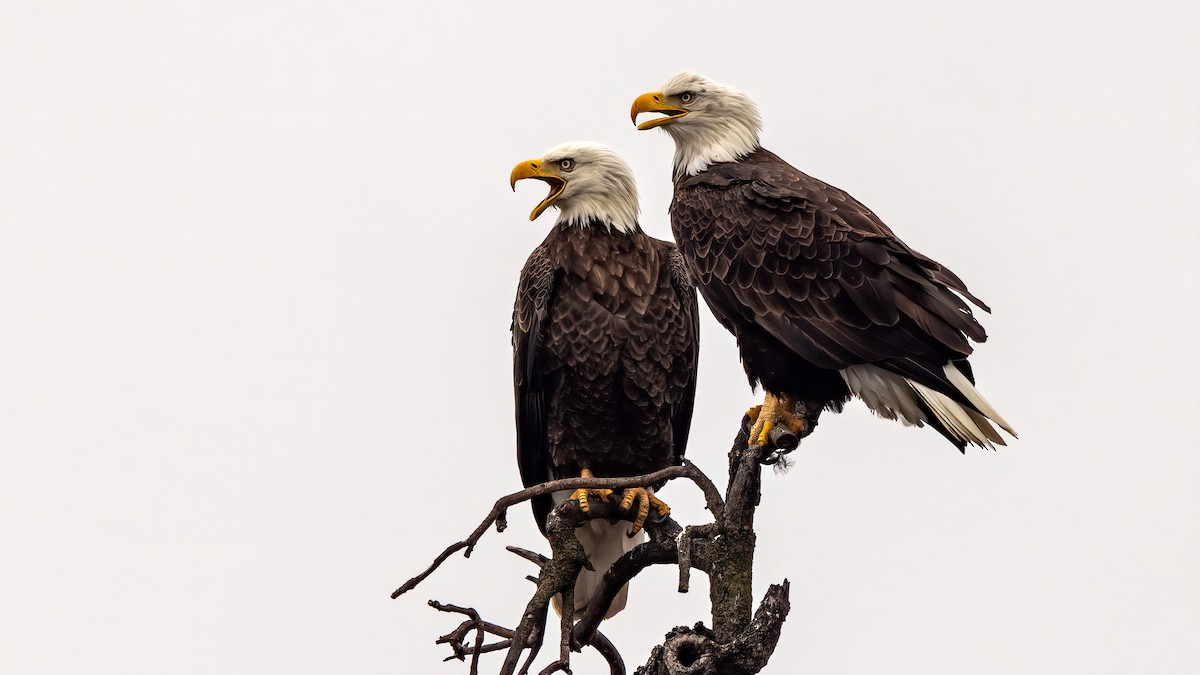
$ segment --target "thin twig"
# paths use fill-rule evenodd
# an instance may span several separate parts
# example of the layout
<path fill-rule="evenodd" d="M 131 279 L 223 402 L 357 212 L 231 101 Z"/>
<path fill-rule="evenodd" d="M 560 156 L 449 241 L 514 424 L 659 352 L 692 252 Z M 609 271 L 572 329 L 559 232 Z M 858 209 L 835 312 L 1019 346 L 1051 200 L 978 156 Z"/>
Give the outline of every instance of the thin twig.
<path fill-rule="evenodd" d="M 722 519 L 725 509 L 725 503 L 717 486 L 692 462 L 686 458 L 682 460 L 683 466 L 687 470 L 686 477 L 693 481 L 704 494 L 707 508 L 717 520 Z"/>
<path fill-rule="evenodd" d="M 506 550 L 518 556 L 535 564 L 540 568 L 544 567 L 548 563 L 550 559 L 538 553 L 525 549 L 513 546 L 506 546 Z"/>
<path fill-rule="evenodd" d="M 475 546 L 494 522 L 500 530 L 504 529 L 506 511 L 511 506 L 543 495 L 563 490 L 602 488 L 619 489 L 652 485 L 677 478 L 685 477 L 697 484 L 704 494 L 709 507 L 715 514 L 723 511 L 723 502 L 715 486 L 693 463 L 686 461 L 682 466 L 675 466 L 640 476 L 621 478 L 570 478 L 546 482 L 505 496 L 497 500 L 486 518 L 468 537 L 447 547 L 424 572 L 410 579 L 392 593 L 390 597 L 394 599 L 414 588 L 432 573 L 454 553 L 465 548 L 464 557 L 470 557 Z"/>
<path fill-rule="evenodd" d="M 610 675 L 626 675 L 626 671 L 624 662 L 616 648 L 609 639 L 598 630 L 593 632 L 589 644 L 599 653 L 603 656 L 609 665 L 610 671 Z"/>
<path fill-rule="evenodd" d="M 472 657 L 470 667 L 469 675 L 478 675 L 479 662 L 485 640 L 485 631 L 481 620 L 476 627 L 476 634 L 474 648 L 472 651 Z"/>
<path fill-rule="evenodd" d="M 571 673 L 568 663 L 560 659 L 548 665 L 547 667 L 540 671 L 538 675 L 552 675 L 553 673 L 560 672 Z"/>
<path fill-rule="evenodd" d="M 492 634 L 500 637 L 511 638 L 512 631 L 482 620 L 476 610 L 442 603 L 432 600 L 428 604 L 439 611 L 462 614 L 470 617 L 456 629 L 438 639 L 437 644 L 448 643 L 454 653 L 445 660 L 455 659 L 464 660 L 467 652 L 471 652 L 470 674 L 478 675 L 479 660 L 481 654 L 509 647 L 510 640 L 506 640 L 488 645 L 484 643 L 486 634 Z M 469 648 L 463 642 L 465 635 L 473 630 L 476 632 L 474 644 Z"/>
<path fill-rule="evenodd" d="M 446 548 L 425 571 L 411 579 L 391 594 L 391 598 L 394 599 L 415 587 L 426 578 L 454 553 L 468 546 L 470 542 L 465 540 L 456 543 Z"/>

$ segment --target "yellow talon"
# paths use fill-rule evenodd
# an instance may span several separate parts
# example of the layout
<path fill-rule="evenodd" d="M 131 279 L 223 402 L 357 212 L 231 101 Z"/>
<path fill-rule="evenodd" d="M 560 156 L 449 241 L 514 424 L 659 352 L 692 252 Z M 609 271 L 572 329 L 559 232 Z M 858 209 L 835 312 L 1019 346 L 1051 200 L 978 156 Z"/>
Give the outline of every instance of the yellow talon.
<path fill-rule="evenodd" d="M 658 512 L 660 517 L 665 517 L 671 514 L 671 508 L 664 502 L 658 498 L 653 493 L 649 493 L 650 501 L 651 505 L 655 507 Z"/>
<path fill-rule="evenodd" d="M 629 511 L 636 500 L 638 507 L 637 513 L 629 536 L 636 535 L 644 526 L 649 514 L 649 508 L 653 505 L 660 517 L 665 517 L 671 513 L 670 507 L 666 503 L 654 496 L 652 492 L 646 488 L 629 488 L 624 491 L 623 498 L 619 508 L 623 511 Z"/>
<path fill-rule="evenodd" d="M 599 497 L 602 500 L 606 500 L 614 491 L 606 488 L 578 488 L 571 494 L 570 499 L 579 503 L 581 512 L 589 513 L 589 504 L 588 500 L 589 494 Z M 591 471 L 585 468 L 581 472 L 581 478 L 592 478 L 594 477 Z"/>
<path fill-rule="evenodd" d="M 760 413 L 763 406 L 761 405 L 757 405 L 747 410 L 746 414 L 749 418 L 752 423 L 757 422 Z"/>
<path fill-rule="evenodd" d="M 748 434 L 750 446 L 764 446 L 767 442 L 767 435 L 775 420 L 778 401 L 775 395 L 768 391 L 764 395 L 764 402 L 759 408 L 759 413 Z"/>
<path fill-rule="evenodd" d="M 772 420 L 766 420 L 760 433 L 757 439 L 757 445 L 761 446 L 765 446 L 768 441 L 769 433 L 774 425 Z"/>
<path fill-rule="evenodd" d="M 571 495 L 571 499 L 578 502 L 580 506 L 580 510 L 585 513 L 588 513 L 589 509 L 588 498 L 586 489 L 581 488 L 577 490 Z"/>
<path fill-rule="evenodd" d="M 799 435 L 808 427 L 804 419 L 796 414 L 797 402 L 786 395 L 776 395 L 768 391 L 765 396 L 763 405 L 759 407 L 757 418 L 752 425 L 749 434 L 749 445 L 764 447 L 769 443 L 769 435 L 773 427 L 783 424 L 795 435 Z"/>

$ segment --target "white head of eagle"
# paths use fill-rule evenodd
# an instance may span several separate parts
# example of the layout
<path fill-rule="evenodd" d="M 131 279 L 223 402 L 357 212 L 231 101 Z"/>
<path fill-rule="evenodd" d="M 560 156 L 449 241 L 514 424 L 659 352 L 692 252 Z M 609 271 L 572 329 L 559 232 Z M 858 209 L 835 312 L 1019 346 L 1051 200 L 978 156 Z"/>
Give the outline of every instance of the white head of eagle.
<path fill-rule="evenodd" d="M 660 127 L 671 135 L 676 145 L 674 160 L 674 176 L 695 175 L 715 163 L 737 161 L 759 148 L 759 133 L 763 125 L 755 103 L 741 91 L 693 73 L 685 72 L 672 77 L 659 91 L 645 94 L 635 99 L 630 115 L 635 123 L 639 113 L 662 113 L 666 116 L 649 120 L 637 126 L 639 130 Z"/>
<path fill-rule="evenodd" d="M 638 194 L 632 171 L 628 164 L 611 148 L 595 142 L 570 142 L 553 147 L 540 158 L 519 162 L 510 174 L 510 184 L 514 190 L 517 180 L 531 178 L 541 180 L 550 185 L 549 195 L 533 209 L 529 219 L 534 220 L 551 205 L 560 211 L 557 223 L 585 226 L 596 223 L 603 223 L 613 230 L 625 233 L 638 232 Z"/>

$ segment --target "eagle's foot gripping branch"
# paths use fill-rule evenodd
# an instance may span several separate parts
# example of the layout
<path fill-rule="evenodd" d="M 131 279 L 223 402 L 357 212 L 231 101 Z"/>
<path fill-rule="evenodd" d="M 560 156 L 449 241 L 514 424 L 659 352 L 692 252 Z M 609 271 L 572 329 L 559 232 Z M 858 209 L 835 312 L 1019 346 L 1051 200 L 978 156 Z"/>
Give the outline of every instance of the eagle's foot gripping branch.
<path fill-rule="evenodd" d="M 589 509 L 589 495 L 597 497 L 601 500 L 606 500 L 613 494 L 613 490 L 605 488 L 592 488 L 590 489 L 580 488 L 571 493 L 570 500 L 579 502 L 580 510 L 584 513 L 588 513 Z M 592 478 L 594 477 L 591 471 L 585 468 L 581 472 L 581 478 Z"/>
<path fill-rule="evenodd" d="M 648 517 L 650 507 L 654 506 L 659 518 L 664 518 L 671 513 L 670 507 L 664 502 L 656 497 L 651 490 L 642 487 L 626 488 L 623 494 L 623 498 L 620 504 L 621 512 L 628 512 L 637 502 L 637 515 L 629 533 L 630 537 L 635 536 L 643 527 Z"/>
<path fill-rule="evenodd" d="M 806 420 L 796 414 L 798 402 L 786 396 L 777 396 L 770 392 L 766 392 L 763 404 L 747 411 L 747 415 L 753 423 L 749 433 L 749 446 L 765 448 L 770 444 L 776 445 L 780 451 L 789 452 L 798 445 L 798 437 L 804 434 L 808 427 Z"/>

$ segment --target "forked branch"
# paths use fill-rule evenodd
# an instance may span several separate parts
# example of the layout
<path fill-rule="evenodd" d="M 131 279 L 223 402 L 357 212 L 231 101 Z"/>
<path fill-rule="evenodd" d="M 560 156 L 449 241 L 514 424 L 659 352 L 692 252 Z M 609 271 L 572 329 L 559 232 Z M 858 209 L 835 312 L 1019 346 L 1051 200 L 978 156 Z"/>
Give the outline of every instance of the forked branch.
<path fill-rule="evenodd" d="M 600 488 L 619 489 L 654 485 L 677 478 L 686 478 L 694 482 L 704 493 L 708 509 L 715 514 L 723 512 L 724 504 L 719 491 L 709 478 L 692 463 L 684 459 L 682 465 L 671 467 L 646 475 L 624 478 L 571 478 L 546 482 L 505 496 L 499 499 L 480 525 L 465 539 L 448 546 L 425 571 L 410 579 L 390 594 L 393 600 L 416 587 L 452 555 L 458 551 L 466 549 L 464 556 L 469 558 L 479 540 L 494 523 L 500 533 L 507 528 L 506 512 L 508 508 L 539 496 L 563 490 Z"/>
<path fill-rule="evenodd" d="M 778 642 L 789 609 L 789 582 L 772 585 L 754 612 L 752 593 L 753 558 L 755 546 L 754 518 L 761 494 L 762 465 L 775 463 L 815 427 L 819 411 L 799 410 L 809 423 L 802 434 L 778 433 L 771 436 L 767 447 L 747 446 L 747 419 L 729 454 L 729 481 L 724 498 L 707 476 L 690 462 L 642 476 L 626 478 L 574 478 L 548 482 L 500 498 L 480 525 L 465 539 L 446 548 L 425 571 L 409 580 L 392 594 L 393 599 L 415 587 L 457 551 L 464 549 L 467 557 L 493 523 L 502 532 L 508 507 L 544 494 L 581 488 L 622 488 L 650 486 L 685 477 L 700 487 L 714 521 L 684 528 L 669 517 L 646 523 L 649 540 L 621 556 L 604 575 L 592 601 L 581 615 L 559 618 L 558 657 L 539 673 L 570 672 L 570 653 L 591 645 L 607 660 L 611 675 L 625 675 L 621 655 L 598 629 L 610 604 L 622 587 L 649 565 L 670 564 L 679 566 L 679 592 L 688 592 L 691 568 L 708 574 L 713 627 L 674 628 L 638 673 L 649 675 L 752 675 L 765 667 Z M 540 567 L 538 576 L 529 578 L 538 586 L 513 630 L 482 620 L 475 610 L 430 601 L 437 610 L 463 614 L 468 617 L 459 627 L 437 640 L 451 646 L 453 659 L 470 660 L 470 674 L 477 674 L 481 654 L 507 650 L 500 675 L 526 675 L 543 645 L 552 598 L 562 596 L 562 607 L 573 607 L 574 586 L 581 569 L 589 564 L 574 530 L 592 518 L 632 521 L 634 514 L 620 511 L 615 500 L 593 500 L 586 514 L 575 501 L 563 501 L 548 515 L 546 533 L 553 554 L 549 557 L 509 546 L 510 550 Z M 486 644 L 487 635 L 499 640 Z"/>

